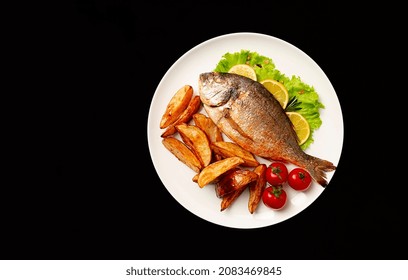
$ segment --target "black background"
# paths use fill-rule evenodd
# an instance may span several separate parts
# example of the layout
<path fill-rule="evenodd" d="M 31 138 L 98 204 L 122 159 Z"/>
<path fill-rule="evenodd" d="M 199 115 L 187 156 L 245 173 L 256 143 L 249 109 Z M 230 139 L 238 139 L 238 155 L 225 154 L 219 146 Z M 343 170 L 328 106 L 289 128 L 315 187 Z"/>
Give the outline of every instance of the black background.
<path fill-rule="evenodd" d="M 3 230 L 5 245 L 0 251 L 3 259 L 313 259 L 393 259 L 406 257 L 406 249 L 403 204 L 396 202 L 395 192 L 390 190 L 390 184 L 398 184 L 384 162 L 388 148 L 382 146 L 386 137 L 373 141 L 370 135 L 378 125 L 371 113 L 367 94 L 381 91 L 383 85 L 374 75 L 386 67 L 372 45 L 378 46 L 376 25 L 361 18 L 362 12 L 328 2 L 322 6 L 309 3 L 287 5 L 277 2 L 238 4 L 234 2 L 199 2 L 189 1 L 161 3 L 148 2 L 140 6 L 137 2 L 84 0 L 71 2 L 42 11 L 46 17 L 38 17 L 43 31 L 31 34 L 40 55 L 36 58 L 47 67 L 46 91 L 50 94 L 46 100 L 43 129 L 35 130 L 42 145 L 35 153 L 44 163 L 30 159 L 19 174 L 29 183 L 10 191 L 2 206 L 4 210 Z M 332 83 L 341 104 L 344 122 L 344 145 L 338 168 L 328 187 L 312 205 L 291 219 L 269 227 L 258 229 L 233 229 L 213 224 L 194 215 L 177 203 L 160 181 L 150 157 L 147 140 L 147 121 L 150 102 L 162 77 L 177 59 L 196 45 L 214 37 L 235 32 L 253 32 L 266 34 L 282 39 L 304 51 L 321 67 Z"/>

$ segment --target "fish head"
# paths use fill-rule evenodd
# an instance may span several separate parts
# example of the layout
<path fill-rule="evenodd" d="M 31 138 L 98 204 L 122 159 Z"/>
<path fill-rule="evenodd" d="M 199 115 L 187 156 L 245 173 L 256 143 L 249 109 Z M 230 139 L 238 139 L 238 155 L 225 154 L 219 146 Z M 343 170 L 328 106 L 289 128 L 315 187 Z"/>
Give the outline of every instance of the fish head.
<path fill-rule="evenodd" d="M 216 107 L 221 106 L 228 102 L 233 96 L 236 96 L 237 92 L 236 87 L 230 85 L 235 81 L 227 73 L 209 72 L 199 74 L 199 80 L 198 84 L 199 94 L 202 102 L 207 105 L 212 107 Z"/>

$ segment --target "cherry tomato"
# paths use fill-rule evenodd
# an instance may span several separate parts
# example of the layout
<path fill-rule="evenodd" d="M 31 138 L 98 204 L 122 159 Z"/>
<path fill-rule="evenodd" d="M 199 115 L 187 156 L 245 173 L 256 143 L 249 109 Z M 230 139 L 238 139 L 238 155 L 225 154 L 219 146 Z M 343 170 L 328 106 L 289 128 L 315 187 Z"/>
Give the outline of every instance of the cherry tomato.
<path fill-rule="evenodd" d="M 281 187 L 283 186 L 269 186 L 265 188 L 265 189 L 262 196 L 263 203 L 267 206 L 275 210 L 277 210 L 281 209 L 285 206 L 287 199 L 287 195 L 286 191 Z"/>
<path fill-rule="evenodd" d="M 272 162 L 268 167 L 266 171 L 266 179 L 269 184 L 274 186 L 283 185 L 286 181 L 287 183 L 288 175 L 288 170 L 285 164 L 281 162 L 275 161 L 277 162 Z"/>
<path fill-rule="evenodd" d="M 294 189 L 299 191 L 303 191 L 307 190 L 310 186 L 312 181 L 311 175 L 305 170 L 301 168 L 295 168 L 290 171 L 288 179 L 288 184 Z"/>

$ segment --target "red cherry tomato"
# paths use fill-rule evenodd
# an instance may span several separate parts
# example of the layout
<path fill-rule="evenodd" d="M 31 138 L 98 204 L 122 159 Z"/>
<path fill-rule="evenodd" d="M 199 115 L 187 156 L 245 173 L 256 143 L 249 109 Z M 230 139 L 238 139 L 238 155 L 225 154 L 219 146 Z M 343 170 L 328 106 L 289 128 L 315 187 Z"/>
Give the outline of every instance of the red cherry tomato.
<path fill-rule="evenodd" d="M 290 171 L 288 179 L 288 184 L 294 189 L 299 191 L 303 191 L 307 190 L 310 186 L 312 181 L 311 175 L 305 170 L 301 168 L 295 168 Z"/>
<path fill-rule="evenodd" d="M 263 203 L 267 206 L 275 210 L 277 210 L 282 209 L 285 205 L 287 200 L 287 196 L 286 191 L 281 187 L 283 186 L 269 186 L 265 188 L 265 189 L 262 196 Z"/>
<path fill-rule="evenodd" d="M 268 167 L 266 171 L 266 179 L 269 184 L 274 186 L 283 185 L 286 181 L 287 183 L 288 175 L 288 170 L 285 164 L 281 162 L 276 161 L 276 162 L 271 163 Z"/>

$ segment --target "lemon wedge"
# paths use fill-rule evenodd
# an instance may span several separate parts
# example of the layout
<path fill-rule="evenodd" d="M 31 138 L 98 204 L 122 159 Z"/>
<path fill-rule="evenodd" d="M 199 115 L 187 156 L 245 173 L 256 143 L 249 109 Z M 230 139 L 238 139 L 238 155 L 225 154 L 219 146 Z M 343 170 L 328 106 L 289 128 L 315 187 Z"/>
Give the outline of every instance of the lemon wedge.
<path fill-rule="evenodd" d="M 286 88 L 283 84 L 276 80 L 271 79 L 267 79 L 260 82 L 260 83 L 264 85 L 267 90 L 278 100 L 281 105 L 283 109 L 285 109 L 289 101 L 289 96 L 288 92 Z"/>
<path fill-rule="evenodd" d="M 310 127 L 308 122 L 300 113 L 294 112 L 286 112 L 294 127 L 294 129 L 298 137 L 298 141 L 299 145 L 301 145 L 306 142 L 310 135 Z"/>
<path fill-rule="evenodd" d="M 241 75 L 249 78 L 255 81 L 257 81 L 256 73 L 254 69 L 249 65 L 245 64 L 238 64 L 233 66 L 232 66 L 228 72 L 228 73 L 232 73 Z"/>

